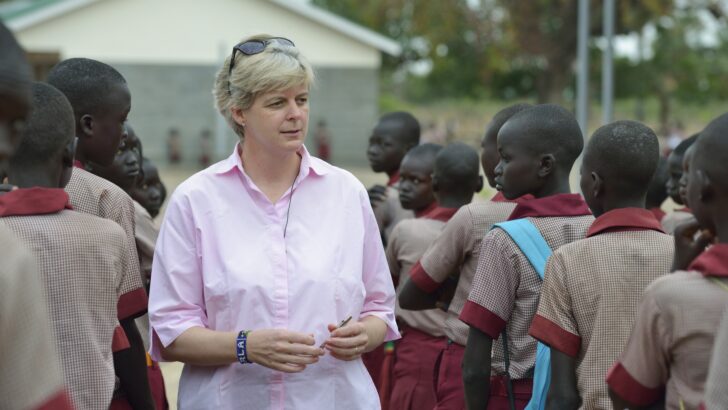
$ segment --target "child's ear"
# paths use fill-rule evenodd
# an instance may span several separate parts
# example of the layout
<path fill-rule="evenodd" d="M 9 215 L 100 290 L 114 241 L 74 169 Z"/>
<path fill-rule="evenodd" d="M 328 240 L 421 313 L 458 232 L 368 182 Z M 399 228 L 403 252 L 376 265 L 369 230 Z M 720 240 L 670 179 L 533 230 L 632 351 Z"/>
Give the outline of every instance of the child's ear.
<path fill-rule="evenodd" d="M 477 193 L 481 192 L 484 186 L 484 182 L 483 177 L 479 175 L 477 179 L 477 182 L 475 188 L 475 192 Z"/>
<path fill-rule="evenodd" d="M 592 189 L 592 195 L 595 199 L 600 197 L 603 190 L 603 180 L 600 175 L 595 172 L 591 172 L 590 176 L 593 182 Z"/>
<path fill-rule="evenodd" d="M 698 185 L 700 189 L 700 193 L 699 198 L 701 202 L 705 202 L 711 200 L 714 195 L 714 187 L 712 182 L 709 176 L 701 170 L 696 170 L 694 176 Z"/>
<path fill-rule="evenodd" d="M 83 134 L 89 136 L 93 135 L 94 121 L 93 117 L 89 114 L 84 114 L 81 118 L 79 122 L 79 126 Z"/>
<path fill-rule="evenodd" d="M 546 154 L 541 157 L 538 173 L 538 177 L 544 178 L 548 176 L 553 172 L 556 165 L 556 160 L 554 154 Z"/>

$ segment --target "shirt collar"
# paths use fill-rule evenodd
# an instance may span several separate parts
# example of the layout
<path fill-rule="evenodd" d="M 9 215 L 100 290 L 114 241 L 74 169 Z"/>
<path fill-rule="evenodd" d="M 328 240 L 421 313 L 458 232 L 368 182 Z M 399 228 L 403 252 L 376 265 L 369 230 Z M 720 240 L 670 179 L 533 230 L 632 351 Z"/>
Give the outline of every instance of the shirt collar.
<path fill-rule="evenodd" d="M 415 211 L 415 217 L 417 218 L 421 218 L 426 216 L 430 213 L 437 209 L 439 207 L 437 202 L 433 201 L 428 207 L 419 211 Z"/>
<path fill-rule="evenodd" d="M 74 160 L 73 165 L 77 168 L 84 169 L 85 171 L 85 166 L 82 162 L 78 160 Z"/>
<path fill-rule="evenodd" d="M 301 158 L 299 177 L 301 179 L 307 176 L 312 172 L 320 176 L 327 174 L 329 171 L 323 161 L 317 160 L 313 160 L 305 146 L 302 145 L 297 152 Z M 224 174 L 236 168 L 245 175 L 240 156 L 242 149 L 240 143 L 236 143 L 235 147 L 231 155 L 226 159 L 214 165 L 213 172 L 216 174 Z"/>
<path fill-rule="evenodd" d="M 664 233 L 659 223 L 652 212 L 648 210 L 639 208 L 619 208 L 607 212 L 596 218 L 588 230 L 586 236 L 589 237 L 608 232 L 635 230 L 653 230 Z"/>
<path fill-rule="evenodd" d="M 507 220 L 521 219 L 527 217 L 566 217 L 591 215 L 590 211 L 583 199 L 579 194 L 558 194 L 540 198 L 527 199 L 517 203 L 515 208 Z"/>
<path fill-rule="evenodd" d="M 459 208 L 449 208 L 437 206 L 435 208 L 420 217 L 427 219 L 431 219 L 446 222 L 457 212 Z"/>
<path fill-rule="evenodd" d="M 0 217 L 50 214 L 59 212 L 65 209 L 72 209 L 69 200 L 68 194 L 61 188 L 52 188 L 35 187 L 29 188 L 16 189 L 0 196 Z"/>
<path fill-rule="evenodd" d="M 398 183 L 400 178 L 400 174 L 399 170 L 397 170 L 390 176 L 388 182 L 387 181 L 387 186 L 391 187 Z"/>
<path fill-rule="evenodd" d="M 524 200 L 529 200 L 534 199 L 533 195 L 529 194 L 520 197 L 513 200 L 510 200 L 505 197 L 501 191 L 499 191 L 491 198 L 491 202 L 517 202 L 515 203 L 526 201 Z"/>
<path fill-rule="evenodd" d="M 687 269 L 701 272 L 706 276 L 728 277 L 728 244 L 715 244 L 706 250 L 693 261 Z"/>

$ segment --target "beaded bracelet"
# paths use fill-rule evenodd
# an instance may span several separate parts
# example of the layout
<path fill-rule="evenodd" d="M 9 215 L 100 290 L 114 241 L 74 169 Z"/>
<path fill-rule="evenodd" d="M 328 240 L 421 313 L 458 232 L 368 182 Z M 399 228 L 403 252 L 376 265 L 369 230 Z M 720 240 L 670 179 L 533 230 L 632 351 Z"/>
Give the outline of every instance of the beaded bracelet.
<path fill-rule="evenodd" d="M 252 363 L 247 356 L 247 337 L 250 332 L 249 330 L 241 330 L 237 337 L 236 349 L 237 357 L 238 361 L 242 364 L 247 364 Z"/>

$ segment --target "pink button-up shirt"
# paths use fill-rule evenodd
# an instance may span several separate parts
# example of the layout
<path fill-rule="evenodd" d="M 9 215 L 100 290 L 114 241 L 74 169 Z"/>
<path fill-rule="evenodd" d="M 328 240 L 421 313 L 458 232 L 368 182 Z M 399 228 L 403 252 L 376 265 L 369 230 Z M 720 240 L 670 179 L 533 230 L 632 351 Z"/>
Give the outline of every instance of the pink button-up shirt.
<path fill-rule="evenodd" d="M 159 342 L 166 347 L 190 327 L 198 326 L 221 331 L 274 328 L 315 334 L 317 346 L 329 336 L 326 324 L 337 323 L 351 315 L 355 320 L 373 314 L 388 324 L 386 340 L 399 338 L 393 312 L 395 293 L 377 227 L 365 188 L 352 174 L 310 156 L 302 147 L 300 171 L 293 188 L 273 205 L 243 171 L 237 147 L 230 157 L 194 175 L 180 185 L 171 197 L 156 245 L 149 302 L 149 315 L 153 333 L 152 358 L 161 360 Z M 338 360 L 327 354 L 298 374 L 285 374 L 256 364 L 219 366 L 185 365 L 179 385 L 179 404 L 182 409 L 379 409 L 377 392 L 361 360 L 347 362 Z M 290 201 L 287 231 L 285 225 Z"/>

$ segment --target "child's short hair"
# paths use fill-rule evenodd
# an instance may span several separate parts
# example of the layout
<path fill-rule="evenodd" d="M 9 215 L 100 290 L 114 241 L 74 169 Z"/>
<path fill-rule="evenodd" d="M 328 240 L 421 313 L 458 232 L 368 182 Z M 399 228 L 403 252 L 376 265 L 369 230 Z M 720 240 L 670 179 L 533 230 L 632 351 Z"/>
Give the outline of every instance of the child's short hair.
<path fill-rule="evenodd" d="M 62 151 L 75 136 L 75 121 L 72 107 L 64 94 L 49 84 L 34 82 L 31 87 L 33 108 L 26 122 L 26 129 L 23 137 L 15 153 L 11 159 L 11 165 L 27 166 L 44 163 Z"/>
<path fill-rule="evenodd" d="M 409 150 L 406 154 L 406 156 L 419 158 L 425 159 L 434 163 L 435 158 L 439 152 L 443 149 L 442 145 L 431 143 L 423 143 L 425 144 L 418 145 Z"/>
<path fill-rule="evenodd" d="M 541 153 L 556 152 L 556 162 L 561 169 L 569 170 L 582 151 L 584 142 L 581 129 L 573 114 L 561 106 L 553 104 L 540 104 L 514 114 L 505 124 L 516 123 L 521 131 L 530 136 L 531 149 Z"/>
<path fill-rule="evenodd" d="M 216 101 L 216 107 L 231 127 L 240 137 L 244 137 L 244 128 L 233 121 L 231 109 L 235 107 L 244 110 L 250 108 L 258 95 L 268 92 L 288 89 L 295 86 L 303 85 L 309 88 L 314 84 L 314 73 L 310 64 L 295 46 L 273 40 L 268 43 L 262 52 L 252 55 L 246 55 L 241 52 L 236 53 L 232 73 L 228 74 L 232 58 L 227 57 L 217 74 L 213 90 L 213 94 Z M 243 39 L 239 44 L 252 40 L 272 40 L 275 36 L 262 34 Z"/>
<path fill-rule="evenodd" d="M 696 133 L 685 139 L 678 144 L 672 152 L 676 155 L 682 157 L 686 152 L 696 141 L 701 133 Z"/>
<path fill-rule="evenodd" d="M 513 105 L 505 107 L 496 113 L 489 124 L 488 129 L 498 130 L 514 115 L 529 108 L 534 107 L 530 104 L 526 103 L 518 103 Z"/>
<path fill-rule="evenodd" d="M 647 195 L 647 205 L 659 206 L 669 196 L 666 188 L 666 184 L 669 179 L 669 173 L 667 161 L 665 157 L 660 156 L 658 161 L 657 168 L 648 188 Z"/>
<path fill-rule="evenodd" d="M 0 91 L 9 91 L 14 94 L 19 93 L 30 93 L 31 72 L 30 67 L 27 62 L 24 52 L 13 35 L 5 25 L 0 20 L 0 57 Z"/>
<path fill-rule="evenodd" d="M 454 142 L 449 144 L 439 151 L 435 159 L 435 169 L 441 181 L 445 186 L 456 185 L 463 185 L 475 180 L 479 177 L 480 161 L 477 151 L 469 145 L 459 142 Z"/>
<path fill-rule="evenodd" d="M 71 58 L 58 63 L 49 73 L 47 81 L 65 95 L 73 108 L 77 121 L 84 114 L 97 114 L 107 109 L 106 102 L 107 97 L 113 88 L 126 83 L 124 77 L 115 69 L 109 65 L 98 61 L 86 58 Z"/>
<path fill-rule="evenodd" d="M 404 144 L 415 145 L 419 144 L 421 133 L 420 123 L 410 112 L 398 111 L 384 114 L 379 120 L 380 123 L 387 122 L 395 122 L 400 124 L 401 132 L 398 134 Z"/>
<path fill-rule="evenodd" d="M 711 121 L 707 127 L 702 131 L 696 141 L 693 156 L 693 163 L 698 162 L 697 167 L 705 171 L 713 184 L 721 187 L 725 190 L 728 190 L 728 167 L 725 166 L 728 161 L 728 113 L 722 115 Z"/>

